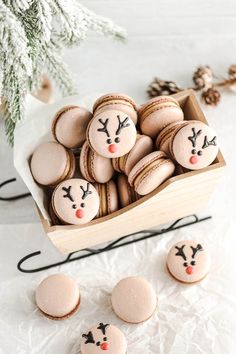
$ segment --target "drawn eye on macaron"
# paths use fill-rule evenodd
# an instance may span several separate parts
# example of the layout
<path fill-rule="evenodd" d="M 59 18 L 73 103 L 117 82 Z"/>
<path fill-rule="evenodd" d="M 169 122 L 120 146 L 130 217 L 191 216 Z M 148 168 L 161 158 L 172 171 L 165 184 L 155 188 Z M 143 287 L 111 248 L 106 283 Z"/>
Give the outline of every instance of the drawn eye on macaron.
<path fill-rule="evenodd" d="M 110 324 L 106 324 L 100 323 L 97 329 L 102 331 L 102 336 L 101 340 L 95 340 L 92 331 L 90 331 L 86 334 L 82 334 L 82 337 L 86 339 L 85 342 L 85 344 L 93 344 L 100 348 L 102 350 L 108 350 L 109 348 L 108 338 L 106 336 L 106 330 L 109 325 Z"/>
<path fill-rule="evenodd" d="M 72 204 L 71 207 L 77 211 L 75 213 L 77 218 L 83 218 L 84 214 L 84 213 L 83 209 L 80 209 L 81 208 L 85 208 L 86 204 L 84 202 L 80 203 L 80 206 L 79 210 L 72 195 L 72 187 L 71 185 L 67 187 L 62 187 L 62 189 L 65 193 L 63 196 L 63 198 L 68 198 Z M 89 183 L 87 183 L 87 187 L 85 190 L 84 188 L 81 184 L 80 187 L 81 191 L 82 189 L 82 195 L 81 199 L 84 201 L 87 197 L 89 195 L 93 193 L 91 192 L 93 191 L 89 190 Z"/>
<path fill-rule="evenodd" d="M 204 155 L 203 154 L 203 150 L 207 148 L 212 145 L 212 146 L 216 146 L 216 136 L 215 136 L 210 140 L 208 140 L 208 138 L 205 134 L 203 144 L 200 149 L 197 149 L 197 140 L 202 134 L 202 130 L 195 131 L 195 129 L 193 126 L 192 131 L 193 135 L 192 136 L 188 136 L 188 139 L 191 141 L 192 147 L 191 153 L 192 155 L 189 160 L 190 164 L 197 164 L 199 160 L 200 156 Z"/>
<path fill-rule="evenodd" d="M 196 247 L 190 246 L 192 253 L 190 257 L 187 257 L 185 252 L 184 251 L 184 250 L 186 246 L 184 243 L 182 246 L 175 246 L 175 249 L 177 249 L 177 253 L 175 253 L 175 255 L 180 257 L 184 260 L 183 265 L 187 274 L 190 275 L 194 273 L 194 268 L 196 265 L 196 260 L 195 256 L 199 253 L 197 252 L 203 251 L 203 248 L 201 244 L 197 244 L 197 246 Z"/>
<path fill-rule="evenodd" d="M 114 136 L 113 140 L 108 130 L 107 126 L 109 122 L 109 118 L 105 119 L 105 121 L 104 121 L 101 119 L 99 119 L 99 121 L 102 125 L 102 127 L 97 129 L 97 131 L 105 133 L 107 137 L 106 143 L 110 146 L 108 146 L 108 151 L 111 153 L 115 153 L 117 150 L 117 145 L 115 145 L 120 143 L 120 138 L 119 136 L 122 130 L 123 129 L 130 126 L 129 119 L 128 117 L 124 118 L 123 122 L 120 117 L 120 115 L 117 115 L 118 125 L 118 126 L 115 133 L 115 138 Z"/>

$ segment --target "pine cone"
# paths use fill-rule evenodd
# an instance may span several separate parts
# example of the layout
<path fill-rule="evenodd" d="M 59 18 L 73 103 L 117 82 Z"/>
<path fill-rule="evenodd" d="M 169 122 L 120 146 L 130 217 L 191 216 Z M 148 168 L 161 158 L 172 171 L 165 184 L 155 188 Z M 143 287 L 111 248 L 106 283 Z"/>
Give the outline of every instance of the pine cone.
<path fill-rule="evenodd" d="M 168 81 L 162 80 L 156 77 L 150 84 L 148 87 L 147 92 L 149 97 L 152 98 L 162 95 L 169 95 L 177 93 L 181 91 L 182 91 L 182 89 L 178 87 L 176 83 L 172 81 Z"/>
<path fill-rule="evenodd" d="M 193 75 L 193 81 L 196 87 L 195 89 L 198 90 L 205 88 L 206 88 L 212 85 L 213 77 L 213 73 L 212 69 L 208 66 L 201 66 L 197 68 Z"/>
<path fill-rule="evenodd" d="M 210 105 L 214 105 L 215 106 L 220 102 L 221 96 L 220 92 L 217 90 L 213 88 L 209 88 L 209 89 L 203 92 L 202 94 L 202 98 L 206 104 Z"/>
<path fill-rule="evenodd" d="M 236 64 L 234 64 L 230 66 L 228 70 L 228 72 L 230 79 L 236 79 Z"/>

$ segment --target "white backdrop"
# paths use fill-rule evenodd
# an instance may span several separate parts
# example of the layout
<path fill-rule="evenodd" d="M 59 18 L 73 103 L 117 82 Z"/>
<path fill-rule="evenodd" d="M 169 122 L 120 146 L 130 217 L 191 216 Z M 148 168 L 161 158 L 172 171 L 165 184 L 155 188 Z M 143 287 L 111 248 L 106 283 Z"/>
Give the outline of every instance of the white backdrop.
<path fill-rule="evenodd" d="M 226 172 L 204 215 L 209 213 L 214 216 L 212 221 L 170 234 L 160 240 L 150 241 L 115 251 L 92 260 L 33 275 L 20 274 L 16 269 L 17 260 L 28 252 L 43 249 L 42 261 L 47 262 L 51 259 L 60 259 L 59 255 L 45 238 L 30 198 L 12 203 L 0 203 L 0 354 L 59 353 L 57 354 L 76 352 L 78 337 L 83 329 L 93 323 L 94 317 L 106 319 L 121 326 L 128 338 L 129 354 L 157 353 L 172 354 L 190 353 L 195 354 L 232 354 L 236 352 L 235 336 L 236 332 L 236 290 L 234 258 L 236 224 L 235 220 L 236 174 L 235 150 L 236 110 L 236 94 L 226 92 L 218 108 L 203 108 L 211 125 L 218 131 L 221 143 L 221 148 L 228 165 Z M 86 0 L 84 4 L 102 15 L 108 16 L 127 29 L 129 36 L 127 43 L 121 44 L 92 33 L 82 47 L 66 52 L 65 59 L 73 73 L 81 96 L 94 92 L 120 91 L 129 94 L 140 103 L 146 99 L 145 89 L 155 75 L 177 81 L 183 86 L 191 86 L 192 71 L 200 64 L 210 64 L 219 77 L 225 75 L 228 66 L 236 61 L 236 2 L 232 1 L 150 0 L 119 0 Z M 32 290 L 45 275 L 60 270 L 65 271 L 78 279 L 84 293 L 85 302 L 81 312 L 69 321 L 55 324 L 41 318 L 35 309 Z M 141 274 L 152 281 L 159 297 L 160 308 L 154 319 L 141 326 L 126 326 L 116 319 L 110 310 L 109 293 L 116 281 L 127 274 Z M 165 253 L 173 241 L 192 236 L 205 241 L 210 248 L 213 259 L 213 268 L 208 278 L 202 283 L 193 287 L 184 287 L 173 282 L 163 270 Z M 0 182 L 16 175 L 12 163 L 12 152 L 5 140 L 1 121 L 0 142 Z M 25 191 L 23 184 L 18 180 L 16 184 L 4 190 L 4 195 Z"/>

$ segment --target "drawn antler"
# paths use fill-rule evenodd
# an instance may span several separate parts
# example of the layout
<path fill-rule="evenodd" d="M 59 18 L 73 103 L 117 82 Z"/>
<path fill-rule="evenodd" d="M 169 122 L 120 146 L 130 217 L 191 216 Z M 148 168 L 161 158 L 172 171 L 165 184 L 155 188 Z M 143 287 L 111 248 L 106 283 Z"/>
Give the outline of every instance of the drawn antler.
<path fill-rule="evenodd" d="M 83 192 L 82 200 L 83 198 L 83 200 L 90 194 L 92 194 L 92 191 L 89 191 L 89 183 L 87 183 L 87 188 L 88 189 L 84 190 L 83 186 L 80 186 L 80 187 Z"/>
<path fill-rule="evenodd" d="M 74 202 L 74 200 L 70 192 L 71 190 L 71 186 L 67 187 L 69 188 L 65 187 L 62 187 L 62 191 L 63 189 L 66 193 L 67 194 L 63 195 L 64 198 L 68 198 L 72 201 L 70 202 Z"/>
<path fill-rule="evenodd" d="M 183 250 L 183 247 L 184 249 L 185 245 L 180 246 L 182 247 L 175 246 L 175 248 L 179 251 L 174 255 L 179 256 L 181 256 L 186 262 L 186 256 Z"/>
<path fill-rule="evenodd" d="M 199 251 L 203 251 L 203 246 L 202 248 L 201 244 L 198 244 L 196 248 L 192 246 L 191 245 L 192 252 L 193 250 L 192 257 L 194 259 L 197 252 Z"/>
<path fill-rule="evenodd" d="M 191 142 L 193 147 L 196 147 L 196 141 L 197 137 L 201 134 L 202 130 L 199 130 L 196 134 L 195 129 L 196 128 L 192 128 L 193 136 L 189 136 L 188 138 Z"/>
<path fill-rule="evenodd" d="M 123 122 L 121 122 L 120 117 L 121 116 L 117 115 L 118 121 L 119 122 L 118 129 L 116 131 L 116 135 L 119 135 L 122 129 L 126 127 L 131 126 L 129 125 L 131 124 L 126 122 L 130 119 L 127 117 L 125 118 Z"/>
<path fill-rule="evenodd" d="M 214 136 L 212 140 L 208 141 L 207 138 L 207 137 L 206 135 L 204 139 L 204 145 L 203 143 L 202 149 L 204 149 L 211 145 L 215 146 L 217 145 L 216 140 L 216 136 Z"/>
<path fill-rule="evenodd" d="M 102 331 L 103 335 L 107 334 L 106 333 L 106 329 L 109 325 L 110 324 L 106 324 L 100 323 L 98 327 L 96 328 L 99 329 Z"/>
<path fill-rule="evenodd" d="M 85 344 L 91 343 L 95 343 L 92 332 L 90 331 L 89 330 L 88 334 L 82 334 L 82 337 L 86 338 Z"/>
<path fill-rule="evenodd" d="M 109 118 L 107 118 L 104 123 L 101 118 L 100 120 L 99 118 L 99 122 L 104 126 L 101 128 L 97 129 L 97 131 L 103 132 L 108 136 L 106 137 L 110 137 L 109 133 L 107 129 L 107 125 L 109 120 Z"/>

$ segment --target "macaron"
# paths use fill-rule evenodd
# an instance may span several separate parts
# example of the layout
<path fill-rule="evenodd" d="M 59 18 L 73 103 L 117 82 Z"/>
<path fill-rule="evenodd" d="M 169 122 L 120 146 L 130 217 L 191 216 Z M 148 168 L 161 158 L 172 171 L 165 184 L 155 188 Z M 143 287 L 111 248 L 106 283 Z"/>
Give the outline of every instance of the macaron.
<path fill-rule="evenodd" d="M 203 279 L 208 273 L 210 269 L 211 262 L 209 252 L 203 244 L 198 242 L 194 240 L 185 240 L 177 243 L 173 245 L 168 254 L 167 259 L 167 267 L 171 275 L 177 280 L 181 282 L 188 283 L 194 283 L 199 281 Z"/>
<path fill-rule="evenodd" d="M 151 138 L 147 136 L 143 135 L 137 134 L 136 142 L 132 149 L 125 155 L 120 157 L 114 158 L 112 160 L 113 168 L 117 171 L 125 174 L 128 176 L 131 170 L 138 161 L 153 151 L 153 143 Z"/>
<path fill-rule="evenodd" d="M 75 158 L 72 152 L 56 142 L 46 142 L 48 143 L 43 143 L 38 146 L 33 153 L 30 163 L 31 172 L 33 177 L 38 184 L 45 186 L 54 186 L 66 179 L 73 177 L 75 170 Z"/>
<path fill-rule="evenodd" d="M 81 350 L 81 354 L 101 354 L 104 350 L 108 354 L 127 354 L 127 342 L 125 337 L 123 333 L 116 326 L 109 324 L 104 323 L 100 323 L 92 327 L 82 334 L 82 338 L 80 350 Z"/>
<path fill-rule="evenodd" d="M 56 114 L 52 124 L 52 132 L 55 139 L 57 141 L 67 148 L 73 149 L 82 146 L 82 145 L 86 138 L 86 131 L 88 124 L 92 117 L 92 113 L 82 107 L 76 106 L 65 106 L 59 110 Z"/>
<path fill-rule="evenodd" d="M 145 321 L 149 319 L 153 314 L 156 309 L 157 305 L 157 298 L 154 290 L 152 286 L 145 278 L 141 277 L 134 276 L 122 279 L 114 288 L 112 292 L 111 299 L 113 309 L 116 315 L 121 319 L 126 322 L 131 323 L 140 323 Z"/>
<path fill-rule="evenodd" d="M 72 224 L 77 225 L 84 224 L 90 221 L 95 217 L 98 212 L 99 208 L 99 197 L 97 192 L 93 185 L 87 181 L 83 179 L 74 178 L 74 179 L 65 180 L 56 187 L 53 192 L 51 200 L 51 205 L 52 209 L 56 216 L 60 219 L 62 223 L 67 224 Z"/>
<path fill-rule="evenodd" d="M 87 139 L 92 149 L 100 155 L 109 158 L 114 158 L 122 156 L 129 152 L 135 144 L 136 140 L 136 128 L 130 116 L 120 111 L 116 110 L 106 110 L 106 111 L 96 114 L 90 122 L 87 129 Z"/>
<path fill-rule="evenodd" d="M 117 178 L 117 183 L 118 191 L 120 206 L 123 208 L 139 199 L 140 197 L 135 191 L 133 187 L 131 187 L 128 181 L 128 177 L 123 174 L 119 174 Z"/>
<path fill-rule="evenodd" d="M 172 158 L 178 162 L 182 166 L 190 170 L 197 170 L 206 167 L 212 163 L 215 159 L 219 151 L 218 142 L 217 136 L 214 130 L 204 123 L 200 121 L 186 121 L 185 124 L 179 126 L 174 132 L 171 137 L 169 145 L 169 150 Z"/>
<path fill-rule="evenodd" d="M 108 182 L 103 184 L 95 183 L 94 186 L 96 189 L 99 196 L 100 202 L 99 211 L 98 209 L 97 218 L 99 218 L 105 216 L 114 212 L 119 209 L 119 205 L 117 189 L 115 182 L 112 179 Z"/>
<path fill-rule="evenodd" d="M 90 182 L 106 183 L 107 182 L 111 179 L 114 172 L 111 159 L 98 155 L 89 145 L 87 141 L 86 140 L 82 147 L 82 149 L 80 155 L 80 170 L 83 177 Z"/>
<path fill-rule="evenodd" d="M 120 111 L 129 116 L 133 121 L 136 126 L 137 120 L 137 107 L 135 101 L 130 97 L 124 94 L 116 93 L 111 93 L 102 96 L 95 101 L 93 108 L 93 113 L 94 115 L 105 111 L 110 109 Z"/>
<path fill-rule="evenodd" d="M 49 276 L 42 281 L 37 288 L 35 296 L 37 306 L 43 315 L 50 319 L 55 320 L 61 320 L 66 319 L 73 315 L 79 308 L 80 304 L 80 292 L 77 284 L 75 280 L 68 276 L 63 274 L 55 274 Z"/>
<path fill-rule="evenodd" d="M 142 159 L 134 166 L 129 175 L 128 178 L 130 185 L 134 187 L 135 191 L 140 195 L 145 195 L 151 192 L 166 180 L 172 176 L 174 172 L 175 168 L 174 164 L 167 156 L 164 152 L 159 151 L 155 151 L 150 154 L 146 156 Z"/>
<path fill-rule="evenodd" d="M 157 150 L 165 152 L 168 156 L 170 156 L 169 147 L 170 140 L 174 132 L 180 125 L 183 125 L 187 122 L 185 121 L 178 121 L 169 124 L 157 135 L 156 142 L 155 142 Z"/>
<path fill-rule="evenodd" d="M 177 100 L 170 96 L 159 96 L 150 100 L 146 103 L 141 106 L 139 112 L 139 120 L 140 126 L 142 133 L 156 139 L 157 134 L 166 126 L 171 123 L 178 121 L 182 121 L 184 119 L 184 115 L 182 110 Z"/>

